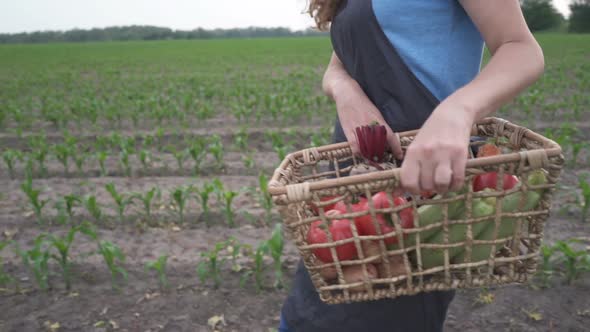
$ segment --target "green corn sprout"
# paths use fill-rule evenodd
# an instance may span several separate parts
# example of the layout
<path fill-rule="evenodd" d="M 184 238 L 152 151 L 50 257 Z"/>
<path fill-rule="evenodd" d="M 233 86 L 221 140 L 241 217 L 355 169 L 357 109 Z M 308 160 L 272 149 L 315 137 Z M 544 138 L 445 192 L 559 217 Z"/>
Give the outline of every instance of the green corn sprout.
<path fill-rule="evenodd" d="M 191 184 L 191 186 L 178 188 L 173 191 L 171 195 L 172 197 L 172 202 L 176 208 L 179 215 L 179 220 L 180 224 L 184 224 L 184 213 L 188 199 L 192 196 L 190 195 L 194 192 L 194 188 Z"/>
<path fill-rule="evenodd" d="M 222 181 L 218 178 L 216 178 L 211 181 L 214 191 L 216 195 L 217 204 L 223 204 L 224 198 L 224 185 Z"/>
<path fill-rule="evenodd" d="M 275 279 L 275 288 L 279 289 L 283 288 L 283 279 L 282 258 L 284 246 L 284 241 L 283 237 L 281 224 L 277 223 L 273 231 L 271 238 L 267 241 L 269 250 L 274 263 Z"/>
<path fill-rule="evenodd" d="M 554 246 L 554 250 L 562 254 L 562 257 L 558 261 L 562 262 L 565 268 L 564 275 L 568 284 L 569 284 L 578 279 L 583 272 L 590 272 L 590 253 L 585 249 L 576 250 L 572 245 L 580 242 L 576 240 L 570 240 L 568 241 L 557 241 Z"/>
<path fill-rule="evenodd" d="M 208 252 L 202 252 L 201 255 L 202 260 L 197 266 L 197 274 L 199 278 L 202 283 L 206 282 L 209 279 L 213 280 L 215 288 L 218 288 L 221 283 L 221 267 L 225 261 L 225 257 L 220 257 L 219 253 L 226 247 L 226 242 L 217 242 L 214 249 Z"/>
<path fill-rule="evenodd" d="M 553 266 L 553 262 L 552 258 L 555 252 L 555 248 L 544 244 L 541 248 L 541 253 L 542 259 L 539 274 L 541 278 L 541 286 L 545 288 L 549 286 L 552 277 L 554 273 Z"/>
<path fill-rule="evenodd" d="M 45 234 L 41 234 L 35 238 L 33 248 L 27 251 L 21 250 L 17 244 L 16 250 L 26 267 L 33 272 L 33 275 L 37 284 L 41 290 L 45 290 L 49 289 L 49 266 L 50 252 L 47 247 L 45 240 L 47 235 Z"/>
<path fill-rule="evenodd" d="M 137 199 L 141 201 L 143 205 L 146 216 L 149 219 L 151 219 L 152 213 L 152 209 L 151 211 L 153 201 L 156 196 L 160 196 L 161 194 L 160 189 L 154 186 L 151 190 L 145 193 L 136 193 L 132 195 L 132 199 Z"/>
<path fill-rule="evenodd" d="M 196 188 L 197 198 L 201 206 L 202 213 L 205 218 L 207 226 L 209 227 L 210 225 L 210 219 L 212 218 L 208 218 L 209 214 L 209 201 L 210 195 L 214 192 L 215 188 L 212 183 L 205 183 L 201 189 L 197 189 Z"/>
<path fill-rule="evenodd" d="M 63 165 L 64 171 L 67 177 L 69 174 L 69 161 L 71 154 L 72 156 L 72 151 L 70 146 L 66 144 L 58 144 L 53 147 L 53 149 L 54 153 L 57 160 Z"/>
<path fill-rule="evenodd" d="M 213 135 L 211 138 L 208 148 L 209 152 L 212 154 L 215 159 L 217 167 L 221 170 L 224 166 L 224 160 L 223 162 L 224 154 L 224 148 L 221 139 L 218 135 Z"/>
<path fill-rule="evenodd" d="M 579 153 L 584 149 L 586 149 L 588 146 L 589 145 L 585 142 L 579 142 L 581 141 L 572 143 L 572 163 L 574 167 L 576 166 Z"/>
<path fill-rule="evenodd" d="M 111 196 L 117 207 L 117 211 L 119 218 L 120 222 L 124 222 L 124 214 L 127 207 L 133 204 L 134 198 L 125 194 L 119 193 L 116 188 L 114 183 L 111 182 L 105 185 L 105 189 Z"/>
<path fill-rule="evenodd" d="M 45 165 L 46 160 L 49 153 L 49 147 L 46 142 L 46 138 L 39 136 L 32 136 L 29 143 L 32 151 L 32 157 L 37 161 L 40 171 L 42 175 L 47 175 L 47 169 Z"/>
<path fill-rule="evenodd" d="M 70 221 L 73 221 L 74 215 L 74 207 L 82 205 L 83 201 L 78 195 L 71 194 L 64 196 L 64 198 L 66 211 L 69 217 Z"/>
<path fill-rule="evenodd" d="M 15 162 L 18 160 L 22 161 L 23 159 L 23 155 L 21 151 L 8 149 L 4 151 L 3 150 L 2 157 L 8 169 L 11 179 L 15 179 L 15 172 L 14 170 L 15 166 Z"/>
<path fill-rule="evenodd" d="M 2 256 L 0 254 L 0 286 L 5 286 L 10 283 L 14 281 L 14 278 L 9 275 L 5 270 L 4 272 L 4 264 Z M 12 242 L 6 241 L 1 241 L 0 244 L 0 252 L 1 252 Z"/>
<path fill-rule="evenodd" d="M 53 206 L 57 213 L 56 218 L 58 224 L 61 225 L 65 225 L 68 221 L 67 210 L 66 212 L 65 201 L 61 199 L 55 202 Z"/>
<path fill-rule="evenodd" d="M 245 128 L 242 128 L 235 134 L 234 139 L 234 144 L 237 149 L 242 150 L 246 150 L 248 147 L 248 141 L 249 135 Z"/>
<path fill-rule="evenodd" d="M 254 278 L 255 284 L 256 289 L 259 294 L 264 287 L 264 280 L 263 280 L 265 268 L 264 259 L 265 255 L 269 252 L 268 242 L 266 241 L 261 242 L 254 253 L 254 264 L 253 268 L 244 272 L 241 278 L 240 283 L 242 287 L 244 286 L 246 281 L 252 277 Z"/>
<path fill-rule="evenodd" d="M 75 234 L 79 232 L 82 226 L 76 226 L 71 228 L 65 237 L 61 237 L 54 235 L 48 235 L 47 240 L 48 244 L 56 250 L 58 254 L 52 253 L 50 256 L 50 258 L 57 262 L 60 267 L 62 272 L 62 276 L 67 290 L 70 290 L 71 286 L 71 262 L 69 258 L 69 252 L 75 236 Z"/>
<path fill-rule="evenodd" d="M 126 282 L 128 275 L 126 270 L 121 264 L 125 263 L 125 256 L 119 246 L 110 242 L 105 240 L 101 240 L 98 244 L 98 252 L 103 258 L 108 268 L 111 273 L 111 280 L 113 289 L 118 289 L 119 287 L 117 282 L 117 278 L 120 277 Z"/>
<path fill-rule="evenodd" d="M 83 202 L 84 206 L 88 212 L 95 220 L 97 223 L 102 217 L 102 210 L 99 205 L 97 201 L 96 196 L 92 195 L 89 195 L 84 198 Z"/>
<path fill-rule="evenodd" d="M 280 161 L 284 160 L 288 152 L 288 148 L 285 146 L 275 146 L 274 149 L 277 154 L 279 161 Z"/>
<path fill-rule="evenodd" d="M 87 159 L 87 155 L 84 151 L 80 150 L 79 149 L 72 157 L 76 166 L 77 171 L 80 176 L 84 173 L 84 165 Z"/>
<path fill-rule="evenodd" d="M 253 157 L 252 152 L 248 152 L 242 156 L 242 160 L 245 168 L 247 169 L 251 169 L 254 168 L 255 164 L 254 158 Z"/>
<path fill-rule="evenodd" d="M 172 154 L 177 162 L 177 166 L 180 171 L 184 170 L 184 164 L 187 158 L 188 158 L 189 152 L 186 150 L 177 150 L 175 146 L 168 146 L 167 148 L 168 152 Z"/>
<path fill-rule="evenodd" d="M 199 174 L 203 160 L 205 159 L 207 153 L 206 144 L 205 140 L 201 138 L 196 138 L 192 143 L 188 149 L 188 153 L 194 162 L 194 173 L 195 175 Z"/>
<path fill-rule="evenodd" d="M 21 185 L 22 190 L 29 199 L 29 203 L 33 209 L 34 212 L 37 219 L 38 223 L 43 224 L 43 217 L 42 212 L 44 208 L 48 202 L 48 200 L 44 200 L 40 199 L 40 190 L 33 188 L 31 174 L 27 174 L 27 175 L 24 181 Z"/>
<path fill-rule="evenodd" d="M 145 173 L 149 167 L 149 165 L 152 159 L 152 155 L 150 151 L 143 149 L 139 151 L 139 158 L 141 163 Z"/>
<path fill-rule="evenodd" d="M 157 260 L 148 262 L 146 264 L 146 270 L 149 271 L 153 270 L 157 272 L 159 284 L 162 289 L 168 288 L 169 284 L 166 275 L 166 268 L 168 256 L 166 255 L 160 255 Z"/>
<path fill-rule="evenodd" d="M 272 201 L 272 197 L 268 191 L 268 185 L 269 179 L 263 173 L 259 173 L 259 188 L 260 192 L 259 197 L 259 204 L 264 208 L 267 222 L 271 222 L 273 202 Z"/>
<path fill-rule="evenodd" d="M 582 207 L 582 221 L 585 221 L 587 217 L 588 212 L 590 208 L 590 183 L 587 182 L 587 175 L 585 174 L 579 176 L 579 186 L 582 192 L 583 202 L 581 203 Z"/>
<path fill-rule="evenodd" d="M 241 249 L 243 246 L 238 240 L 233 237 L 230 237 L 227 242 L 226 247 L 227 252 L 231 255 L 232 263 L 232 268 L 231 266 L 232 271 L 237 272 L 241 272 L 242 268 L 238 262 L 237 260 L 241 253 Z"/>
<path fill-rule="evenodd" d="M 107 174 L 107 172 L 105 164 L 107 157 L 108 156 L 106 151 L 98 151 L 96 154 L 96 158 L 99 163 L 100 170 L 101 176 L 106 176 Z"/>
<path fill-rule="evenodd" d="M 127 177 L 131 176 L 131 166 L 129 160 L 130 151 L 125 147 L 122 147 L 121 151 L 119 153 L 119 160 L 121 167 Z"/>
<path fill-rule="evenodd" d="M 238 196 L 238 193 L 233 191 L 225 191 L 223 194 L 224 210 L 226 217 L 227 222 L 230 228 L 234 228 L 235 227 L 234 212 L 232 205 L 233 200 Z"/>

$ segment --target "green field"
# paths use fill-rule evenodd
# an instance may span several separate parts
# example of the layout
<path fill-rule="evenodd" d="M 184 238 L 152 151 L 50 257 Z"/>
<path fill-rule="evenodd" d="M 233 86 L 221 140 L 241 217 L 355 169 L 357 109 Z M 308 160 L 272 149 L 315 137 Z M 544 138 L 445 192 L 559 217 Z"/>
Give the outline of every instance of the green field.
<path fill-rule="evenodd" d="M 0 331 L 100 331 L 209 331 L 211 319 L 223 315 L 225 324 L 216 324 L 220 331 L 266 331 L 277 326 L 279 312 L 299 257 L 291 240 L 269 240 L 280 219 L 264 187 L 273 170 L 289 151 L 328 144 L 337 110 L 321 91 L 321 78 L 332 49 L 328 38 L 303 38 L 20 45 L 0 45 L 0 224 Z M 538 34 L 546 59 L 546 73 L 536 84 L 495 114 L 551 137 L 562 145 L 567 162 L 545 231 L 547 256 L 541 262 L 538 277 L 529 286 L 460 291 L 450 310 L 447 331 L 583 331 L 590 322 L 589 280 L 590 256 L 588 249 L 590 194 L 590 35 Z M 67 245 L 67 232 L 74 234 L 68 254 L 52 257 Z M 581 237 L 581 243 L 559 242 Z"/>

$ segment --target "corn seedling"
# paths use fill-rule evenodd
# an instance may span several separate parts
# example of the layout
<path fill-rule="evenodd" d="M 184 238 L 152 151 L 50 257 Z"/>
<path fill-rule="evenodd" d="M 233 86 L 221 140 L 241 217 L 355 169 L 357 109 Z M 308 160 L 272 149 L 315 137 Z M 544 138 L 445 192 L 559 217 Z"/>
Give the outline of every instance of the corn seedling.
<path fill-rule="evenodd" d="M 583 272 L 590 272 L 590 252 L 585 249 L 577 250 L 571 245 L 580 242 L 573 240 L 567 241 L 557 241 L 553 247 L 553 249 L 563 255 L 557 260 L 563 264 L 565 269 L 563 272 L 567 283 L 569 284 L 578 279 Z"/>
<path fill-rule="evenodd" d="M 160 189 L 155 187 L 154 186 L 151 190 L 145 193 L 136 193 L 131 196 L 131 199 L 136 199 L 140 200 L 143 205 L 146 217 L 150 220 L 152 215 L 151 209 L 153 201 L 156 196 L 160 196 Z"/>
<path fill-rule="evenodd" d="M 106 176 L 107 174 L 107 172 L 105 164 L 107 157 L 108 156 L 106 151 L 98 151 L 96 154 L 96 158 L 99 164 L 101 176 Z"/>
<path fill-rule="evenodd" d="M 234 210 L 232 206 L 233 200 L 238 196 L 238 192 L 233 191 L 229 190 L 231 191 L 227 191 L 223 192 L 223 204 L 224 202 L 223 208 L 226 218 L 227 223 L 230 228 L 234 228 L 235 226 L 235 218 L 234 220 L 235 215 Z"/>
<path fill-rule="evenodd" d="M 539 273 L 541 280 L 541 287 L 545 288 L 549 286 L 552 278 L 554 274 L 553 260 L 552 259 L 555 252 L 555 248 L 544 244 L 541 248 L 541 255 L 542 259 L 540 268 Z"/>
<path fill-rule="evenodd" d="M 587 180 L 587 176 L 586 174 L 584 175 L 580 175 L 579 178 L 579 186 L 581 190 L 582 194 L 582 198 L 583 200 L 580 205 L 582 206 L 582 221 L 585 221 L 589 210 L 590 208 L 590 182 L 589 184 Z"/>
<path fill-rule="evenodd" d="M 33 210 L 37 219 L 38 223 L 43 223 L 43 219 L 42 212 L 44 208 L 48 202 L 48 200 L 44 200 L 40 199 L 40 190 L 33 188 L 31 174 L 27 174 L 27 175 L 24 181 L 21 185 L 21 188 L 29 200 L 29 203 Z"/>
<path fill-rule="evenodd" d="M 69 231 L 65 237 L 61 237 L 53 235 L 48 235 L 47 240 L 48 244 L 56 250 L 58 254 L 52 253 L 50 254 L 50 258 L 57 262 L 61 269 L 62 276 L 67 290 L 70 290 L 71 286 L 71 262 L 69 258 L 69 252 L 75 236 L 75 234 L 79 232 L 80 226 L 70 227 Z"/>
<path fill-rule="evenodd" d="M 76 195 L 72 194 L 71 194 L 69 195 L 64 196 L 65 207 L 70 221 L 73 221 L 74 215 L 74 207 L 82 205 L 82 198 Z"/>
<path fill-rule="evenodd" d="M 15 162 L 18 160 L 22 161 L 23 159 L 23 155 L 21 151 L 8 149 L 4 151 L 3 150 L 2 157 L 7 168 L 9 173 L 9 176 L 13 179 L 15 178 L 15 174 L 14 170 L 15 166 Z"/>
<path fill-rule="evenodd" d="M 240 283 L 242 287 L 245 285 L 246 281 L 253 277 L 255 284 L 256 289 L 259 294 L 264 287 L 264 279 L 263 281 L 265 267 L 264 260 L 265 255 L 268 254 L 269 250 L 267 241 L 262 241 L 256 249 L 254 253 L 254 264 L 252 269 L 245 271 L 241 277 Z"/>
<path fill-rule="evenodd" d="M 131 176 L 131 167 L 129 158 L 130 154 L 130 151 L 124 146 L 122 146 L 121 150 L 119 153 L 119 160 L 121 167 L 123 171 L 126 176 Z"/>
<path fill-rule="evenodd" d="M 64 173 L 67 175 L 65 176 L 69 175 L 69 165 L 70 155 L 72 155 L 71 151 L 71 147 L 65 144 L 58 144 L 53 147 L 53 151 L 56 158 L 62 165 L 64 169 Z"/>
<path fill-rule="evenodd" d="M 188 158 L 188 154 L 187 150 L 179 150 L 174 146 L 170 145 L 167 147 L 167 151 L 172 154 L 175 159 L 179 170 L 183 170 L 184 168 L 184 164 L 187 158 Z"/>
<path fill-rule="evenodd" d="M 4 264 L 2 256 L 0 254 L 0 286 L 5 286 L 10 283 L 14 281 L 14 278 L 9 275 L 5 270 L 4 272 Z M 11 243 L 8 241 L 1 241 L 0 244 L 0 253 Z"/>
<path fill-rule="evenodd" d="M 87 155 L 85 151 L 80 150 L 75 153 L 72 157 L 76 166 L 77 171 L 80 176 L 84 173 L 84 165 L 87 159 Z"/>
<path fill-rule="evenodd" d="M 196 175 L 200 173 L 201 165 L 206 156 L 207 152 L 206 145 L 206 141 L 202 138 L 196 138 L 192 143 L 188 149 L 188 153 L 194 162 L 194 174 Z"/>
<path fill-rule="evenodd" d="M 237 272 L 241 272 L 242 268 L 238 262 L 237 260 L 240 256 L 241 254 L 241 250 L 243 246 L 238 240 L 233 237 L 230 237 L 227 242 L 226 245 L 226 251 L 230 254 L 232 262 L 232 268 L 231 266 L 232 271 Z"/>
<path fill-rule="evenodd" d="M 268 184 L 269 180 L 264 173 L 259 173 L 259 203 L 264 209 L 267 223 L 270 222 L 272 215 L 272 209 L 273 205 L 272 201 L 272 197 L 268 191 Z"/>
<path fill-rule="evenodd" d="M 139 151 L 139 159 L 142 165 L 144 172 L 148 170 L 150 164 L 152 159 L 152 155 L 150 151 L 143 149 Z"/>
<path fill-rule="evenodd" d="M 254 168 L 255 164 L 255 163 L 252 152 L 248 152 L 242 156 L 242 160 L 245 168 L 247 169 L 251 169 Z"/>
<path fill-rule="evenodd" d="M 100 206 L 97 201 L 96 196 L 92 195 L 89 195 L 84 198 L 83 202 L 84 206 L 88 212 L 95 220 L 97 223 L 102 217 L 102 210 Z"/>
<path fill-rule="evenodd" d="M 210 226 L 210 218 L 208 218 L 209 212 L 209 203 L 210 195 L 214 192 L 215 188 L 211 183 L 205 183 L 201 189 L 196 188 L 197 198 L 201 206 L 202 213 L 205 218 L 206 218 L 206 222 L 207 226 Z"/>
<path fill-rule="evenodd" d="M 61 225 L 65 225 L 68 221 L 67 210 L 66 212 L 65 201 L 61 199 L 55 202 L 53 206 L 57 213 L 56 217 L 57 223 Z"/>
<path fill-rule="evenodd" d="M 224 156 L 224 148 L 221 139 L 218 135 L 213 135 L 208 146 L 208 149 L 215 159 L 218 169 L 222 169 L 224 166 L 223 158 Z"/>
<path fill-rule="evenodd" d="M 120 222 L 124 222 L 124 214 L 126 209 L 129 205 L 133 204 L 133 198 L 125 194 L 119 193 L 116 189 L 115 185 L 112 182 L 105 185 L 106 190 L 111 196 L 116 205 L 119 218 Z"/>
<path fill-rule="evenodd" d="M 235 134 L 234 139 L 234 144 L 237 149 L 242 150 L 242 151 L 247 149 L 248 147 L 248 141 L 249 135 L 245 128 L 242 128 Z"/>
<path fill-rule="evenodd" d="M 579 153 L 588 147 L 588 143 L 586 142 L 578 141 L 572 143 L 572 158 L 571 160 L 574 167 L 578 164 L 577 163 Z"/>
<path fill-rule="evenodd" d="M 147 262 L 145 267 L 148 272 L 152 270 L 157 272 L 159 284 L 162 289 L 168 288 L 168 281 L 166 275 L 166 268 L 168 256 L 166 255 L 160 255 L 157 260 L 153 261 Z"/>
<path fill-rule="evenodd" d="M 32 157 L 37 161 L 41 175 L 47 175 L 47 169 L 45 164 L 47 157 L 49 153 L 49 147 L 47 143 L 45 138 L 40 136 L 32 136 L 30 140 L 30 145 L 32 153 Z"/>
<path fill-rule="evenodd" d="M 177 213 L 178 211 L 179 216 L 179 220 L 180 224 L 184 224 L 184 213 L 188 199 L 192 196 L 190 195 L 194 192 L 194 188 L 191 184 L 191 186 L 178 188 L 173 191 L 171 195 L 172 197 L 172 203 L 176 208 Z"/>
<path fill-rule="evenodd" d="M 203 283 L 209 279 L 213 280 L 215 288 L 218 288 L 221 282 L 221 265 L 225 262 L 225 258 L 219 255 L 222 250 L 226 247 L 226 241 L 216 243 L 215 248 L 208 252 L 202 252 L 201 255 L 202 261 L 198 265 L 196 270 L 200 281 Z"/>
<path fill-rule="evenodd" d="M 111 280 L 113 289 L 118 289 L 117 277 L 121 277 L 125 282 L 127 279 L 127 271 L 123 268 L 121 264 L 125 263 L 125 256 L 122 251 L 117 245 L 105 240 L 103 240 L 98 242 L 98 252 L 103 258 L 111 274 Z"/>
<path fill-rule="evenodd" d="M 45 242 L 46 236 L 44 233 L 35 238 L 33 248 L 26 251 L 21 250 L 17 244 L 16 251 L 21 258 L 25 266 L 32 271 L 35 281 L 41 290 L 47 290 L 49 287 L 49 265 L 50 253 Z"/>
<path fill-rule="evenodd" d="M 269 249 L 270 254 L 273 260 L 274 264 L 273 263 L 275 274 L 275 288 L 279 289 L 283 288 L 283 279 L 282 258 L 284 246 L 284 241 L 283 237 L 281 224 L 277 223 L 272 233 L 271 238 L 267 241 L 267 245 Z"/>

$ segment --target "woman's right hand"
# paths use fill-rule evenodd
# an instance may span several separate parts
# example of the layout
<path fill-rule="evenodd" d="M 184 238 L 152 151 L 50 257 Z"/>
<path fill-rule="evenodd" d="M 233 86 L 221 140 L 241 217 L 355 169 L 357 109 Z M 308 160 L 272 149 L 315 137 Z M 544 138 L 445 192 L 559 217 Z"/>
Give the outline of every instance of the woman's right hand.
<path fill-rule="evenodd" d="M 355 130 L 358 126 L 368 125 L 376 122 L 385 126 L 387 133 L 387 142 L 396 159 L 403 159 L 403 153 L 398 135 L 394 134 L 390 127 L 388 126 L 380 112 L 367 96 L 357 82 L 349 76 L 337 56 L 333 52 L 331 60 L 324 75 L 323 82 L 323 89 L 326 94 L 332 98 L 335 102 L 340 122 L 347 140 L 351 146 L 353 153 L 358 155 L 360 152 L 356 137 Z"/>

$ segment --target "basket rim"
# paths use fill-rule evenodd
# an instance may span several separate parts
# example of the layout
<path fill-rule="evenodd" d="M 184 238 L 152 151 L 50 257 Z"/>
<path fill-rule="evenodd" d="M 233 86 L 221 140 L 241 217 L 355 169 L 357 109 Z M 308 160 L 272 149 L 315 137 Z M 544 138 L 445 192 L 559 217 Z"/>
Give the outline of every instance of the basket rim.
<path fill-rule="evenodd" d="M 534 153 L 538 155 L 540 153 L 547 157 L 556 157 L 562 155 L 562 148 L 554 141 L 525 127 L 517 125 L 501 118 L 495 117 L 485 117 L 473 126 L 498 123 L 502 123 L 504 127 L 512 129 L 521 128 L 526 129 L 523 136 L 543 143 L 544 148 L 529 150 L 525 152 L 516 152 L 501 155 L 470 159 L 467 162 L 466 169 L 521 161 L 523 157 L 523 153 L 528 156 Z M 364 174 L 355 175 L 331 179 L 324 179 L 320 181 L 308 183 L 310 191 L 316 191 L 373 181 L 388 180 L 392 178 L 400 179 L 400 168 Z M 271 196 L 278 196 L 288 194 L 287 186 L 292 184 L 282 185 L 279 179 L 283 176 L 280 171 L 286 169 L 290 161 L 303 157 L 305 149 L 288 154 L 285 158 L 275 170 L 272 177 L 269 182 L 268 191 Z M 330 144 L 315 148 L 320 153 L 326 152 L 339 149 L 350 149 L 350 145 L 347 141 L 342 143 Z M 399 133 L 399 137 L 415 136 L 419 130 L 412 130 Z"/>

